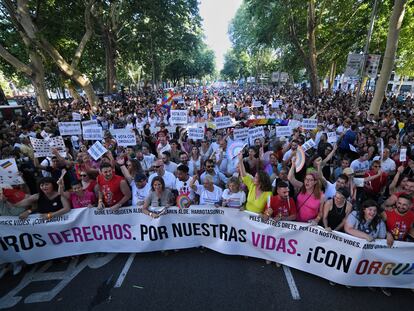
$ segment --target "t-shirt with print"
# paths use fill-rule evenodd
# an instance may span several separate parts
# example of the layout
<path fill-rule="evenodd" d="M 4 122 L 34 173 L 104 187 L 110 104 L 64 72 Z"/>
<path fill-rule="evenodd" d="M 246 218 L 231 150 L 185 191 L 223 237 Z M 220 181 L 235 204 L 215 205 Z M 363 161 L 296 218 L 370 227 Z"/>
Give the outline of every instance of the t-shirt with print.
<path fill-rule="evenodd" d="M 414 223 L 414 212 L 410 211 L 407 212 L 403 215 L 399 214 L 395 209 L 390 211 L 386 211 L 387 221 L 386 220 L 387 231 L 391 233 L 395 240 L 404 241 L 406 238 L 408 233 L 412 227 Z"/>
<path fill-rule="evenodd" d="M 216 203 L 220 201 L 223 193 L 222 189 L 215 185 L 213 185 L 214 187 L 213 191 L 211 192 L 206 189 L 203 185 L 199 185 L 198 184 L 196 193 L 200 196 L 200 205 L 204 205 L 206 204 L 211 205 Z"/>
<path fill-rule="evenodd" d="M 231 193 L 229 189 L 225 189 L 223 193 L 222 198 L 227 201 L 226 204 L 226 206 L 230 207 L 237 208 L 241 207 L 246 201 L 246 194 L 242 191 L 240 191 L 236 193 Z"/>

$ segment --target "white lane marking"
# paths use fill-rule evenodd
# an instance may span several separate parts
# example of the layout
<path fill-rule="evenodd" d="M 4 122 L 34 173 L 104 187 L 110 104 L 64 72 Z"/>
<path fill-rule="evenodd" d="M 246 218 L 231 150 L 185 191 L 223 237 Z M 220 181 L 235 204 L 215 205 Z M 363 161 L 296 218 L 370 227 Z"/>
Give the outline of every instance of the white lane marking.
<path fill-rule="evenodd" d="M 115 284 L 114 288 L 118 288 L 121 287 L 124 280 L 131 266 L 136 254 L 135 253 L 131 253 L 128 258 Z"/>
<path fill-rule="evenodd" d="M 290 289 L 293 300 L 301 300 L 300 295 L 294 279 L 292 274 L 290 268 L 284 265 L 283 266 L 283 270 Z"/>

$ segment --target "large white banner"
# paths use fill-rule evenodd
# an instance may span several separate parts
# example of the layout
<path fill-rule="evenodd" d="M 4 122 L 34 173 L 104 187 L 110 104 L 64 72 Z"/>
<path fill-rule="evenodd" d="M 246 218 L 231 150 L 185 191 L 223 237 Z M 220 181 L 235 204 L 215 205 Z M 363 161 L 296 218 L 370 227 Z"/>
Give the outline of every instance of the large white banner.
<path fill-rule="evenodd" d="M 388 248 L 384 240 L 370 242 L 338 232 L 328 232 L 321 228 L 298 222 L 277 222 L 272 220 L 264 222 L 260 217 L 228 208 L 217 208 L 210 206 L 193 206 L 188 209 L 169 208 L 166 214 L 157 219 L 153 219 L 142 213 L 142 208 L 134 207 L 123 208 L 115 212 L 109 209 L 99 210 L 92 208 L 76 209 L 67 214 L 47 221 L 35 214 L 24 220 L 20 220 L 16 217 L 0 217 L 0 263 L 22 260 L 32 263 L 59 257 L 97 252 L 124 252 L 129 253 L 198 247 L 203 246 L 222 253 L 232 255 L 242 255 L 266 259 L 308 272 L 341 284 L 355 286 L 379 286 L 409 288 L 414 288 L 414 244 L 406 242 L 395 242 L 393 248 Z"/>

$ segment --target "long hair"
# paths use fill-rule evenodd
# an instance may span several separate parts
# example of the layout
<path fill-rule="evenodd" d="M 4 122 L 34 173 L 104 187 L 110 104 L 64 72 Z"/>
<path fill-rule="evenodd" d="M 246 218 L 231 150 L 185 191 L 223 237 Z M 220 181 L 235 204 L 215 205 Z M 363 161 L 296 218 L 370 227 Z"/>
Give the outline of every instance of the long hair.
<path fill-rule="evenodd" d="M 313 193 L 313 194 L 316 199 L 320 199 L 322 194 L 321 187 L 321 185 L 318 174 L 314 172 L 310 172 L 306 174 L 305 177 L 306 179 L 306 176 L 311 176 L 316 182 L 314 186 Z M 300 190 L 301 193 L 306 193 L 305 183 L 303 181 L 303 184 Z"/>
<path fill-rule="evenodd" d="M 375 206 L 377 210 L 377 213 L 373 219 L 370 224 L 371 229 L 374 231 L 376 231 L 378 225 L 381 221 L 378 204 L 373 200 L 367 200 L 363 202 L 361 207 L 358 213 L 358 218 L 359 220 L 363 225 L 366 221 L 364 215 L 365 208 L 366 209 L 370 207 Z"/>
<path fill-rule="evenodd" d="M 260 190 L 264 192 L 272 191 L 272 187 L 270 178 L 266 172 L 262 171 L 258 171 L 257 173 L 260 186 Z"/>

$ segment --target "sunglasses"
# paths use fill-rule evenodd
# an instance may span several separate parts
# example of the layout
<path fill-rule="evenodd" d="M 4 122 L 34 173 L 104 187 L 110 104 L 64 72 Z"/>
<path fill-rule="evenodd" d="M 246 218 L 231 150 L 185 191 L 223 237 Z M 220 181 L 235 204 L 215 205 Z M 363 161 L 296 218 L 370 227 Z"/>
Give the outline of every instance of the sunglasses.
<path fill-rule="evenodd" d="M 154 168 L 160 168 L 162 166 L 154 166 Z"/>
<path fill-rule="evenodd" d="M 214 166 L 206 166 L 206 168 L 214 168 Z"/>
<path fill-rule="evenodd" d="M 79 176 L 83 177 L 87 177 L 87 175 L 86 174 L 82 174 Z"/>

